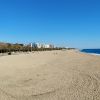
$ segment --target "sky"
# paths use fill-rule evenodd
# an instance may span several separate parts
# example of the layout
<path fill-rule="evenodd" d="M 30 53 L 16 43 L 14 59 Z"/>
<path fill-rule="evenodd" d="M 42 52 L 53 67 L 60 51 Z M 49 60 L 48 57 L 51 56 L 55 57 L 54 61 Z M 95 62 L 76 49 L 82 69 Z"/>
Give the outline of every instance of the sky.
<path fill-rule="evenodd" d="M 100 0 L 0 0 L 0 42 L 23 43 L 37 42 L 42 43 L 51 43 L 60 46 L 70 47 L 81 48 L 100 48 Z"/>

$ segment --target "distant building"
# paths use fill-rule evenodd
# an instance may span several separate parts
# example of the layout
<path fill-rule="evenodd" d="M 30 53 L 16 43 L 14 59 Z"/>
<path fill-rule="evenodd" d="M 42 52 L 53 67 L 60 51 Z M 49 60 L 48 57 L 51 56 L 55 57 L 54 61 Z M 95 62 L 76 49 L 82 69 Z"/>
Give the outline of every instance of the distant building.
<path fill-rule="evenodd" d="M 37 43 L 33 43 L 30 45 L 34 48 L 54 48 L 54 45 L 48 44 L 43 44 Z"/>
<path fill-rule="evenodd" d="M 50 48 L 50 45 L 46 44 L 45 43 L 44 48 Z"/>
<path fill-rule="evenodd" d="M 37 47 L 38 48 L 42 48 L 42 44 L 38 43 L 36 43 Z"/>
<path fill-rule="evenodd" d="M 45 48 L 54 48 L 54 45 L 49 44 L 45 44 Z"/>
<path fill-rule="evenodd" d="M 50 48 L 54 48 L 54 45 L 50 44 Z"/>
<path fill-rule="evenodd" d="M 42 48 L 42 44 L 38 43 L 32 43 L 32 47 L 35 48 Z"/>

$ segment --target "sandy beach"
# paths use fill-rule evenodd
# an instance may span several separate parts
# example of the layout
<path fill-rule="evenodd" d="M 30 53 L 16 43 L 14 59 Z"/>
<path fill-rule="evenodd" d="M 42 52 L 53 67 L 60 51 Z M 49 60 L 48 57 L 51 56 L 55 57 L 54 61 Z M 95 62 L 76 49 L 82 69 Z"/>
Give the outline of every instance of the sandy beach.
<path fill-rule="evenodd" d="M 0 59 L 0 100 L 100 100 L 100 56 L 91 55 L 82 53 L 78 52 L 80 51 L 68 50 L 64 50 L 60 51 L 52 51 L 36 52 L 27 54 L 23 54 L 6 56 L 1 56 Z"/>

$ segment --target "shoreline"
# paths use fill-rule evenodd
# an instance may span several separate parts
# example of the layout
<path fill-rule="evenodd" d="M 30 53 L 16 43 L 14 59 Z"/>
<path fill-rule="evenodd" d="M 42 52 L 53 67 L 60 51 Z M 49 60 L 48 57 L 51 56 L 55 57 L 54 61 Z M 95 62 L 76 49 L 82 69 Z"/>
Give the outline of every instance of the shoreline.
<path fill-rule="evenodd" d="M 81 53 L 87 54 L 95 56 L 100 56 L 100 54 L 98 53 L 94 53 L 84 52 L 80 50 L 77 50 Z"/>
<path fill-rule="evenodd" d="M 80 49 L 82 50 L 78 50 L 81 52 L 92 55 L 100 56 L 100 52 L 95 52 L 91 51 L 93 52 L 85 51 L 81 51 L 84 50 L 100 50 L 100 49 Z"/>

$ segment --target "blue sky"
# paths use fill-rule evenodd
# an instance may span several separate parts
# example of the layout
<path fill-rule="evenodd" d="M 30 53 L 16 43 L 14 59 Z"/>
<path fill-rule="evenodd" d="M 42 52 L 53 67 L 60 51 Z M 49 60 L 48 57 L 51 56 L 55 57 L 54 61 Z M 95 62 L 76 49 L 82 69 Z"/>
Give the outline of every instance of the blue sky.
<path fill-rule="evenodd" d="M 23 43 L 34 42 L 53 43 L 57 45 L 58 45 L 81 48 L 100 48 L 100 0 L 0 0 L 0 41 L 5 42 L 11 42 L 15 43 L 18 42 Z"/>

